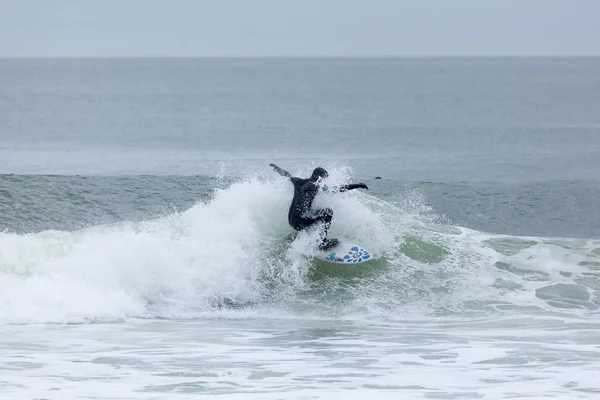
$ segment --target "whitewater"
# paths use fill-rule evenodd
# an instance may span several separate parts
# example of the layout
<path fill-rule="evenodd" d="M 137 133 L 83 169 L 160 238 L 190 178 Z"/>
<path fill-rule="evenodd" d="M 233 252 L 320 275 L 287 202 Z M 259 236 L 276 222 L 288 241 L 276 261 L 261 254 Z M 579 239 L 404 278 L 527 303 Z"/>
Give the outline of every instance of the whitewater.
<path fill-rule="evenodd" d="M 600 397 L 600 179 L 600 60 L 596 58 L 457 58 L 129 59 L 0 59 L 0 399 L 11 399 L 225 399 L 594 399 Z M 334 209 L 331 236 L 363 245 L 377 258 L 357 271 L 333 269 L 315 260 L 316 238 L 309 232 L 294 239 L 286 217 L 293 187 L 267 166 L 272 162 L 303 178 L 319 165 L 330 171 L 331 184 L 364 182 L 370 189 L 320 196 L 316 204 Z"/>
<path fill-rule="evenodd" d="M 101 224 L 76 230 L 44 230 L 33 233 L 0 232 L 0 322 L 3 332 L 0 348 L 1 390 L 3 398 L 176 398 L 209 394 L 230 398 L 364 398 L 510 398 L 581 398 L 598 392 L 599 346 L 600 240 L 528 237 L 493 234 L 457 226 L 434 214 L 419 191 L 411 191 L 398 201 L 384 201 L 366 191 L 320 196 L 317 204 L 336 210 L 330 236 L 351 239 L 366 246 L 380 259 L 365 274 L 332 275 L 315 262 L 316 238 L 308 234 L 291 241 L 287 217 L 291 185 L 283 178 L 260 174 L 226 182 L 219 178 L 209 197 L 186 210 L 143 220 Z M 332 184 L 350 181 L 352 171 L 345 167 L 331 170 Z"/>

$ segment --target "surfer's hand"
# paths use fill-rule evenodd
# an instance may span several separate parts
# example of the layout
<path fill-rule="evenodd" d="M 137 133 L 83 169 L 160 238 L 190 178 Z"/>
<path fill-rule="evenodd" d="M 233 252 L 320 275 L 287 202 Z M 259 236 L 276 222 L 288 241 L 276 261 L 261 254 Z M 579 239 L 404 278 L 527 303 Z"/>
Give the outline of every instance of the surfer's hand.
<path fill-rule="evenodd" d="M 290 173 L 282 169 L 276 165 L 272 163 L 270 163 L 269 166 L 270 166 L 278 173 L 282 176 L 288 177 L 290 178 L 292 177 Z"/>

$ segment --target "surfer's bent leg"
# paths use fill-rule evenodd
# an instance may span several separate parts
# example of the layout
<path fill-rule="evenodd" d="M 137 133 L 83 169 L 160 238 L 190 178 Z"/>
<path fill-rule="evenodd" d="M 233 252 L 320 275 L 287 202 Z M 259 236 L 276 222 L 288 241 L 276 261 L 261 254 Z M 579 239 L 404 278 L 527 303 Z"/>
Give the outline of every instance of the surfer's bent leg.
<path fill-rule="evenodd" d="M 326 237 L 328 229 L 330 228 L 333 215 L 333 211 L 329 207 L 324 209 L 320 209 L 315 211 L 312 215 L 315 222 L 323 222 L 322 233 L 322 237 L 324 241 Z"/>
<path fill-rule="evenodd" d="M 322 223 L 320 232 L 320 236 L 322 241 L 319 247 L 322 251 L 329 248 L 339 243 L 337 239 L 327 239 L 327 232 L 330 227 L 333 216 L 333 211 L 329 208 L 316 210 L 310 214 L 311 219 L 303 219 L 306 223 L 307 227 L 311 226 L 317 223 Z"/>
<path fill-rule="evenodd" d="M 333 216 L 333 211 L 329 208 L 312 211 L 308 216 L 300 218 L 294 218 L 291 225 L 295 230 L 300 231 L 307 229 L 318 223 L 321 223 L 320 235 L 322 242 L 319 247 L 322 249 L 326 249 L 338 243 L 338 239 L 327 239 L 327 232 L 330 227 Z"/>

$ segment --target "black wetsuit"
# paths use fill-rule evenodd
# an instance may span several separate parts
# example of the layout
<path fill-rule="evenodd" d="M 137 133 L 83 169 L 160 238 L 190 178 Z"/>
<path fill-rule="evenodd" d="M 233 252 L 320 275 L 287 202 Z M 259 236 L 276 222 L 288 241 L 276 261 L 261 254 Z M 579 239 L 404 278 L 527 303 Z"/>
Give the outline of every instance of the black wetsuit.
<path fill-rule="evenodd" d="M 321 234 L 324 245 L 328 245 L 333 244 L 334 239 L 327 243 L 326 235 L 331 223 L 333 216 L 333 212 L 330 208 L 320 209 L 312 209 L 313 202 L 320 189 L 317 180 L 326 178 L 328 174 L 326 170 L 320 167 L 316 168 L 313 172 L 310 178 L 306 179 L 291 176 L 287 171 L 283 170 L 274 164 L 270 164 L 280 175 L 289 177 L 294 186 L 294 196 L 291 203 L 288 215 L 288 221 L 291 227 L 298 231 L 306 229 L 319 222 L 323 223 Z M 369 189 L 364 183 L 343 185 L 337 190 L 341 192 L 358 188 Z M 327 187 L 323 186 L 322 190 L 327 191 Z"/>

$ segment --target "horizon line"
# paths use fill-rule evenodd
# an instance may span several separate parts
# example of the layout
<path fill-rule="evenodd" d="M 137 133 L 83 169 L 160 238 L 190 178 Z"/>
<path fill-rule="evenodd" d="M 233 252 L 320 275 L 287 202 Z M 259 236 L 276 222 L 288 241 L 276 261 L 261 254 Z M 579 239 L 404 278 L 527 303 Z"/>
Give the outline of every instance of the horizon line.
<path fill-rule="evenodd" d="M 442 58 L 449 59 L 468 58 L 472 59 L 495 58 L 600 58 L 600 53 L 598 54 L 533 54 L 529 55 L 521 54 L 479 54 L 481 55 L 469 54 L 447 55 L 441 54 L 437 55 L 433 54 L 429 55 L 317 55 L 319 54 L 311 55 L 196 55 L 184 56 L 162 55 L 121 56 L 115 55 L 82 56 L 68 55 L 44 56 L 22 55 L 15 56 L 7 55 L 0 55 L 0 60 L 19 59 L 37 59 L 41 60 L 45 59 L 52 60 L 77 60 L 88 59 L 92 60 L 99 59 L 427 59 Z"/>

